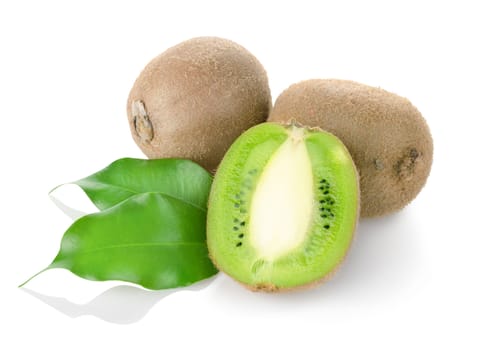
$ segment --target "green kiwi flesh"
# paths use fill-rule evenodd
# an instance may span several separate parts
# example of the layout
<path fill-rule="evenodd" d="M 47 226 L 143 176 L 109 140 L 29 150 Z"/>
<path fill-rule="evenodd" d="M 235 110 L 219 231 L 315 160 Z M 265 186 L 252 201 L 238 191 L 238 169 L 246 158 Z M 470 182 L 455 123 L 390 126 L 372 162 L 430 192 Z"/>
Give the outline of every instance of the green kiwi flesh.
<path fill-rule="evenodd" d="M 348 151 L 339 139 L 329 133 L 316 129 L 309 129 L 293 124 L 262 123 L 249 129 L 234 142 L 224 157 L 216 173 L 210 194 L 207 223 L 207 240 L 210 256 L 218 268 L 239 282 L 254 290 L 276 291 L 287 290 L 316 283 L 326 278 L 337 268 L 344 258 L 352 241 L 359 212 L 359 188 L 357 171 Z"/>

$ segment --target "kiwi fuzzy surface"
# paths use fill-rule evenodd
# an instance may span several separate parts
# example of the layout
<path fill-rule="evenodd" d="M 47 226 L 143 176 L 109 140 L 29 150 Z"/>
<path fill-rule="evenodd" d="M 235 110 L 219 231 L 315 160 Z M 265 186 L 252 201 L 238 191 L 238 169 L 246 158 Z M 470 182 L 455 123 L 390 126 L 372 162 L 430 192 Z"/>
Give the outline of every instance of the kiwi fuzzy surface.
<path fill-rule="evenodd" d="M 419 111 L 407 99 L 379 88 L 372 87 L 352 81 L 328 79 L 305 80 L 292 85 L 278 96 L 268 121 L 283 122 L 295 120 L 311 127 L 316 126 L 332 133 L 342 140 L 350 152 L 360 174 L 361 202 L 361 217 L 381 216 L 401 209 L 413 200 L 423 188 L 430 172 L 433 156 L 433 142 L 429 127 Z"/>
<path fill-rule="evenodd" d="M 266 72 L 261 64 L 249 51 L 232 41 L 216 37 L 198 37 L 183 42 L 170 48 L 149 62 L 135 82 L 128 98 L 127 105 L 128 120 L 133 138 L 142 151 L 150 158 L 163 158 L 174 157 L 191 159 L 213 172 L 231 143 L 244 131 L 254 125 L 265 121 L 270 111 L 272 101 Z"/>
<path fill-rule="evenodd" d="M 345 257 L 353 238 L 359 213 L 359 190 L 358 175 L 350 154 L 340 140 L 333 135 L 316 129 L 304 128 L 294 124 L 264 123 L 253 127 L 241 135 L 229 149 L 216 172 L 210 193 L 207 222 L 207 241 L 211 259 L 219 269 L 250 289 L 256 291 L 274 292 L 299 289 L 315 285 L 327 279 L 334 273 Z"/>

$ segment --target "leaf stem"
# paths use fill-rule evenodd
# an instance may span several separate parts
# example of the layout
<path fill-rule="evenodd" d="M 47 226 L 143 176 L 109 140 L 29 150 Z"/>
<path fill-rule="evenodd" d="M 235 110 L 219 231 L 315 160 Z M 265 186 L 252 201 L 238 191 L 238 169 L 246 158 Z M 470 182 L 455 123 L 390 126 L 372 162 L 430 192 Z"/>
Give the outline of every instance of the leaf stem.
<path fill-rule="evenodd" d="M 20 288 L 21 288 L 30 281 L 37 276 L 43 272 L 44 272 L 52 267 L 50 266 L 47 267 L 40 271 L 35 274 L 28 279 L 24 282 L 17 287 Z"/>

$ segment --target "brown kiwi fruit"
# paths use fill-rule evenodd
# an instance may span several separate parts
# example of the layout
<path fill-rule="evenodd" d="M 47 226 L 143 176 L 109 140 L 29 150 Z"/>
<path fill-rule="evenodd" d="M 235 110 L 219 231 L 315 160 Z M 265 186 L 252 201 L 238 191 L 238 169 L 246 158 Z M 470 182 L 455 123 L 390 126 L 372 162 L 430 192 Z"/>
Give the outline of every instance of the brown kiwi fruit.
<path fill-rule="evenodd" d="M 278 97 L 268 120 L 276 122 L 285 122 L 293 120 L 312 127 L 316 126 L 332 133 L 342 140 L 350 152 L 360 174 L 361 204 L 361 217 L 381 216 L 399 210 L 412 201 L 424 186 L 431 169 L 433 154 L 433 142 L 427 123 L 420 113 L 407 99 L 381 89 L 346 80 L 317 79 L 305 81 L 292 85 Z"/>
<path fill-rule="evenodd" d="M 246 49 L 232 41 L 215 37 L 199 37 L 188 40 L 168 49 L 148 63 L 135 82 L 128 98 L 127 107 L 128 120 L 133 138 L 142 151 L 150 158 L 167 158 L 171 157 L 188 158 L 198 163 L 210 171 L 214 171 L 231 143 L 244 131 L 254 125 L 265 121 L 269 114 L 272 102 L 266 71 L 256 58 Z"/>

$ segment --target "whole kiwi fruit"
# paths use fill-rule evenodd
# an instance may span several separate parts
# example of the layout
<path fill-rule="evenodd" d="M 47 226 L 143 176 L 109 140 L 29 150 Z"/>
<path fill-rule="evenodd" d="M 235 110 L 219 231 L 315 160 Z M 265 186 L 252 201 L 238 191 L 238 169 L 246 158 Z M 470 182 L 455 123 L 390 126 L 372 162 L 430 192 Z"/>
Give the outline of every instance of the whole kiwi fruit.
<path fill-rule="evenodd" d="M 344 259 L 352 241 L 359 213 L 360 193 L 358 175 L 353 161 L 347 149 L 337 137 L 316 128 L 310 129 L 293 124 L 262 123 L 247 130 L 231 145 L 216 172 L 209 196 L 207 219 L 207 243 L 211 259 L 219 269 L 250 289 L 274 292 L 294 289 L 314 285 L 331 276 Z"/>
<path fill-rule="evenodd" d="M 292 85 L 278 96 L 268 121 L 285 121 L 294 120 L 311 127 L 316 126 L 332 133 L 342 140 L 350 152 L 360 174 L 361 204 L 361 217 L 381 216 L 401 209 L 413 200 L 424 186 L 431 169 L 433 154 L 433 142 L 427 123 L 418 110 L 407 99 L 379 88 L 372 87 L 352 81 L 327 79 L 316 79 L 303 81 Z"/>
<path fill-rule="evenodd" d="M 256 58 L 246 49 L 232 41 L 216 37 L 197 37 L 183 42 L 168 49 L 148 63 L 136 80 L 130 92 L 127 103 L 128 120 L 133 138 L 142 151 L 150 158 L 188 158 L 198 163 L 210 171 L 214 171 L 230 144 L 244 131 L 254 125 L 265 121 L 269 114 L 272 102 L 266 71 Z"/>

